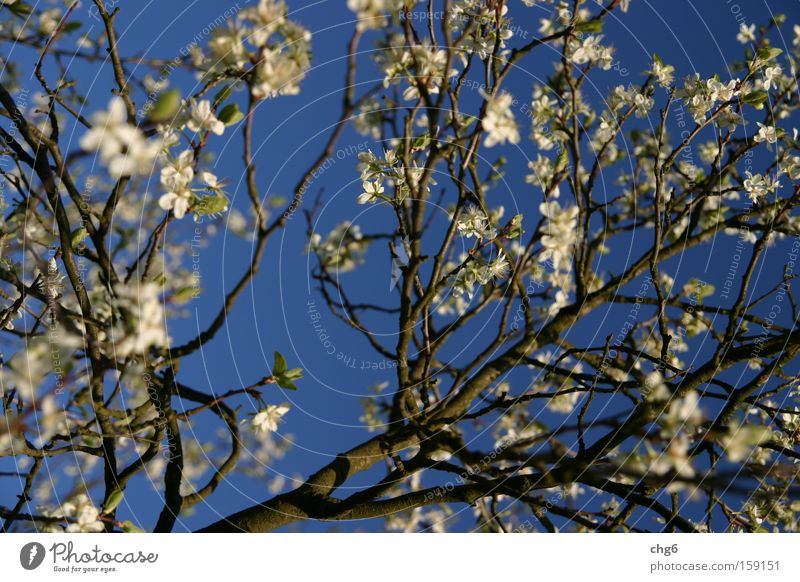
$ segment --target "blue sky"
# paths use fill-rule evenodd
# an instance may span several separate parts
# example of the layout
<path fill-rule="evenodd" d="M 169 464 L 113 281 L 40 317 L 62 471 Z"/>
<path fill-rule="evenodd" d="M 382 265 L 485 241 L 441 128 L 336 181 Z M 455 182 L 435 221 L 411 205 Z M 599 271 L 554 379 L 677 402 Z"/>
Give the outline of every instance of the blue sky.
<path fill-rule="evenodd" d="M 290 477 L 308 475 L 338 453 L 368 437 L 358 418 L 363 414 L 358 402 L 373 384 L 396 381 L 392 363 L 381 362 L 363 339 L 330 315 L 308 274 L 312 265 L 304 252 L 307 225 L 298 213 L 269 242 L 260 273 L 230 315 L 226 326 L 199 356 L 185 360 L 178 379 L 198 389 L 221 393 L 251 383 L 269 373 L 273 350 L 282 351 L 291 366 L 305 369 L 297 392 L 283 393 L 276 388 L 265 391 L 267 402 L 291 401 L 293 407 L 282 425 L 279 438 L 290 438 L 294 444 L 287 457 L 269 469 Z M 735 38 L 740 22 L 765 23 L 770 8 L 788 13 L 790 25 L 798 20 L 797 2 L 655 1 L 633 0 L 628 15 L 612 14 L 603 32 L 616 49 L 617 64 L 609 71 L 593 71 L 590 99 L 599 99 L 618 84 L 641 83 L 655 53 L 674 66 L 678 77 L 698 72 L 704 77 L 723 72 L 727 62 L 743 53 Z M 298 95 L 260 103 L 255 128 L 258 181 L 262 194 L 290 196 L 294 185 L 321 149 L 339 115 L 347 42 L 355 23 L 343 0 L 288 1 L 292 17 L 313 32 L 313 65 Z M 122 53 L 164 58 L 173 58 L 232 4 L 215 0 L 122 3 L 117 29 Z M 347 128 L 337 148 L 341 151 L 308 190 L 306 205 L 324 188 L 323 208 L 318 218 L 322 232 L 347 219 L 355 220 L 365 232 L 375 232 L 388 223 L 379 206 L 359 207 L 354 201 L 360 190 L 354 151 L 381 146 Z M 220 305 L 220 297 L 240 275 L 249 259 L 250 243 L 226 234 L 214 238 L 199 256 L 204 295 L 189 306 L 193 316 L 169 330 L 177 345 L 205 327 Z M 524 181 L 527 160 L 537 157 L 534 145 L 524 139 L 517 148 L 496 149 L 509 158 L 504 181 L 494 200 L 507 205 L 506 217 L 522 211 L 531 230 L 541 195 Z M 189 530 L 267 497 L 263 483 L 236 476 L 182 523 Z M 360 297 L 395 305 L 397 297 L 389 292 L 389 257 L 386 247 L 376 243 L 360 271 L 342 276 L 344 283 Z M 215 173 L 228 178 L 234 206 L 246 210 L 247 197 L 242 180 L 241 139 L 238 132 L 229 131 L 210 145 L 219 155 Z M 505 86 L 523 103 L 529 102 L 533 82 L 542 81 L 550 71 L 555 54 L 545 46 L 514 69 Z M 727 261 L 708 261 L 708 247 L 671 264 L 678 271 L 721 285 Z M 111 68 L 77 65 L 74 74 L 94 84 L 91 107 L 104 106 L 110 88 Z M 522 41 L 536 37 L 542 10 L 511 1 L 511 13 Z M 616 312 L 602 312 L 574 330 L 577 335 L 596 333 L 595 346 L 616 329 L 625 305 Z M 362 41 L 358 82 L 365 89 L 383 77 L 367 60 L 378 36 L 369 32 Z M 126 502 L 145 528 L 157 513 L 141 509 L 156 499 L 137 480 Z M 336 354 L 320 343 L 309 313 L 309 301 L 319 312 Z M 626 241 L 610 260 L 622 267 L 629 248 L 637 258 L 637 241 Z M 188 220 L 170 229 L 169 237 L 192 239 L 194 226 Z M 180 71 L 171 76 L 172 85 L 190 91 L 195 82 Z M 768 252 L 766 270 L 778 273 L 782 265 L 780 250 Z M 201 416 L 199 433 L 206 432 L 217 419 L 211 414 Z M 392 334 L 391 320 L 375 321 L 377 332 Z M 613 170 L 603 185 L 609 198 L 614 196 Z M 367 522 L 342 528 L 379 529 L 380 523 Z M 522 369 L 511 377 L 524 383 L 527 370 Z M 365 483 L 374 472 L 356 479 L 354 484 Z M 668 130 L 680 133 L 674 118 Z M 303 529 L 326 529 L 330 526 L 308 525 Z M 84 18 L 85 28 L 100 22 Z M 241 411 L 255 411 L 246 400 Z M 10 496 L 0 481 L 4 500 Z"/>

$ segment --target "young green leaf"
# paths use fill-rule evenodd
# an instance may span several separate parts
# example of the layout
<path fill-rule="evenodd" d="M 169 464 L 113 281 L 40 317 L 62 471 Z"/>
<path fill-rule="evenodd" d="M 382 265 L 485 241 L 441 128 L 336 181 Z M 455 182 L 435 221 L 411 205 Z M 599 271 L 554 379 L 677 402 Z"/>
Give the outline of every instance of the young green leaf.
<path fill-rule="evenodd" d="M 145 533 L 145 531 L 137 526 L 130 520 L 125 520 L 127 521 L 122 522 L 120 526 L 123 532 L 128 533 Z"/>
<path fill-rule="evenodd" d="M 278 375 L 283 374 L 287 369 L 287 364 L 285 358 L 280 352 L 274 351 L 274 361 L 273 374 Z"/>
<path fill-rule="evenodd" d="M 119 489 L 115 489 L 108 497 L 103 507 L 103 513 L 108 514 L 112 513 L 119 505 L 122 501 L 124 497 L 124 492 Z"/>
<path fill-rule="evenodd" d="M 216 107 L 221 104 L 229 98 L 232 94 L 232 90 L 230 86 L 226 84 L 221 90 L 217 92 L 213 100 L 213 106 Z"/>
<path fill-rule="evenodd" d="M 753 91 L 741 97 L 741 102 L 745 104 L 753 106 L 759 109 L 762 108 L 768 97 L 767 93 L 763 91 Z"/>
<path fill-rule="evenodd" d="M 576 32 L 583 33 L 597 33 L 602 32 L 603 26 L 603 21 L 599 19 L 595 20 L 591 20 L 579 23 L 576 24 L 574 28 Z"/>
<path fill-rule="evenodd" d="M 179 90 L 175 89 L 162 93 L 158 98 L 150 111 L 149 116 L 150 120 L 157 123 L 167 121 L 173 118 L 178 111 L 181 104 L 181 95 Z"/>
<path fill-rule="evenodd" d="M 232 125 L 239 122 L 244 118 L 244 114 L 239 109 L 238 104 L 232 103 L 223 108 L 218 115 L 218 119 L 223 122 L 227 126 Z"/>

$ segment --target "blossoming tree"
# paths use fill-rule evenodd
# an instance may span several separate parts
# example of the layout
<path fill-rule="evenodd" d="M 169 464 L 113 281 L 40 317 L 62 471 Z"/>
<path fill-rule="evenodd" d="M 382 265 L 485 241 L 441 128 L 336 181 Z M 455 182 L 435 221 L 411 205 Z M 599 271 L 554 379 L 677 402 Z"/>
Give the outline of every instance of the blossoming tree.
<path fill-rule="evenodd" d="M 259 103 L 297 94 L 312 71 L 311 35 L 280 0 L 259 0 L 214 29 L 205 43 L 175 61 L 125 54 L 118 45 L 116 19 L 126 11 L 99 1 L 42 9 L 20 0 L 2 1 L 0 42 L 33 49 L 36 95 L 27 96 L 22 63 L 3 57 L 0 81 L 2 211 L 0 425 L 0 516 L 5 531 L 170 531 L 195 506 L 215 507 L 220 485 L 237 473 L 256 481 L 287 447 L 273 438 L 292 406 L 278 392 L 306 388 L 311 382 L 278 351 L 263 378 L 208 392 L 189 385 L 180 367 L 201 351 L 213 359 L 215 339 L 260 268 L 266 248 L 280 230 L 303 228 L 301 213 L 308 219 L 307 251 L 322 303 L 391 369 L 358 413 L 370 435 L 288 488 L 210 524 L 201 531 L 269 531 L 306 520 L 343 521 L 377 518 L 390 530 L 412 531 L 458 527 L 485 531 L 796 530 L 799 524 L 800 399 L 795 271 L 800 241 L 800 155 L 795 120 L 800 26 L 794 26 L 793 46 L 779 46 L 786 18 L 740 27 L 741 51 L 718 76 L 683 72 L 653 54 L 649 70 L 604 92 L 591 79 L 619 62 L 603 26 L 611 17 L 625 21 L 630 1 L 500 0 L 347 0 L 353 17 L 340 115 L 283 209 L 257 185 L 253 125 Z M 186 237 L 171 226 L 190 220 L 221 225 L 253 242 L 247 265 L 194 337 L 177 344 L 169 331 L 194 295 Z M 351 202 L 382 216 L 373 227 L 350 220 L 322 232 L 306 184 L 351 129 L 374 143 L 359 156 Z M 212 173 L 213 153 L 233 132 L 243 144 L 246 206 L 232 204 L 227 187 L 234 177 Z M 156 484 L 161 504 L 152 523 L 120 505 L 136 494 L 137 474 Z M 94 64 L 115 83 L 112 98 L 92 94 L 67 66 L 71 59 Z M 379 299 L 363 295 L 349 277 L 365 269 L 385 272 L 391 291 Z M 523 95 L 509 86 L 508 79 L 533 61 L 551 64 Z M 181 67 L 199 79 L 192 91 L 167 86 L 166 67 Z M 501 205 L 511 164 L 526 174 L 525 189 Z M 87 9 L 103 23 L 100 32 L 82 34 L 79 18 Z M 221 426 L 221 432 L 194 432 L 196 419 Z M 725 262 L 721 277 L 697 265 Z"/>

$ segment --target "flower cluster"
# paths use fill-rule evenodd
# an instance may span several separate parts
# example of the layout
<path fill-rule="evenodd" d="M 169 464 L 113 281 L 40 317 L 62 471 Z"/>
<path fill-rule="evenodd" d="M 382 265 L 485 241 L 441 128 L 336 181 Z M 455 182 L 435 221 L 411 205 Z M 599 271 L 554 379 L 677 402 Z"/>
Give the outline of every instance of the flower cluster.
<path fill-rule="evenodd" d="M 122 359 L 135 354 L 143 354 L 153 347 L 165 347 L 169 340 L 165 328 L 165 317 L 160 292 L 160 287 L 155 283 L 149 282 L 136 285 L 121 285 L 116 288 L 114 304 L 120 315 L 116 324 L 113 328 L 110 336 L 114 344 L 113 355 Z"/>
<path fill-rule="evenodd" d="M 160 181 L 165 192 L 159 199 L 159 206 L 165 210 L 172 210 L 175 217 L 179 219 L 183 218 L 189 209 L 194 207 L 196 212 L 210 214 L 227 210 L 227 198 L 221 190 L 221 185 L 214 174 L 206 170 L 200 172 L 199 177 L 203 185 L 198 188 L 191 188 L 195 175 L 194 169 L 195 163 L 193 150 L 187 148 L 174 157 L 167 155 L 160 176 Z M 211 194 L 206 196 L 199 196 L 200 191 Z"/>
<path fill-rule="evenodd" d="M 685 105 L 692 115 L 696 123 L 701 123 L 705 121 L 708 112 L 712 110 L 717 102 L 729 102 L 735 97 L 741 94 L 740 79 L 732 79 L 725 83 L 714 77 L 703 82 L 698 74 L 696 73 L 692 76 L 684 79 L 684 87 L 678 94 L 684 101 Z M 730 122 L 734 121 L 734 117 L 729 117 Z"/>
<path fill-rule="evenodd" d="M 652 97 L 633 86 L 626 87 L 621 85 L 615 87 L 613 92 L 609 99 L 609 106 L 612 111 L 617 112 L 624 107 L 633 107 L 636 117 L 645 118 L 654 105 L 654 101 Z"/>
<path fill-rule="evenodd" d="M 394 150 L 384 150 L 384 156 L 379 158 L 371 151 L 363 152 L 358 155 L 359 161 L 358 169 L 361 173 L 362 193 L 356 198 L 359 204 L 373 203 L 382 200 L 389 202 L 393 200 L 385 193 L 384 182 L 395 190 L 397 200 L 401 201 L 410 196 L 419 195 L 420 182 L 424 172 L 424 168 L 418 166 L 416 161 L 412 161 L 412 165 L 408 167 L 401 166 L 401 159 Z M 424 185 L 425 193 L 429 193 L 431 185 L 436 185 L 436 181 L 429 177 Z"/>
<path fill-rule="evenodd" d="M 320 233 L 312 233 L 306 251 L 315 253 L 321 265 L 327 269 L 334 269 L 340 273 L 351 271 L 363 262 L 365 254 L 369 245 L 369 241 L 364 239 L 359 226 L 347 221 L 336 226 L 323 241 Z"/>
<path fill-rule="evenodd" d="M 252 94 L 257 99 L 264 99 L 282 95 L 293 95 L 299 93 L 299 85 L 310 67 L 311 51 L 311 33 L 297 23 L 289 19 L 286 3 L 281 0 L 260 0 L 259 4 L 241 10 L 238 15 L 238 23 L 215 29 L 208 45 L 209 54 L 196 53 L 194 64 L 212 74 L 239 78 L 246 75 L 252 75 Z M 251 61 L 256 63 L 250 73 Z"/>
<path fill-rule="evenodd" d="M 407 3 L 402 0 L 347 0 L 347 5 L 350 10 L 356 13 L 358 21 L 358 25 L 359 30 L 380 29 L 386 25 L 386 13 L 396 13 Z"/>
<path fill-rule="evenodd" d="M 481 209 L 474 205 L 470 205 L 462 212 L 457 221 L 457 226 L 459 233 L 468 238 L 475 236 L 479 240 L 486 240 L 495 238 L 498 235 L 496 229 L 492 226 L 489 218 Z"/>
<path fill-rule="evenodd" d="M 487 134 L 483 144 L 487 147 L 491 147 L 498 144 L 505 144 L 507 141 L 513 144 L 519 143 L 520 137 L 518 127 L 511 109 L 513 102 L 513 96 L 507 92 L 502 92 L 492 97 L 486 96 L 487 101 L 486 112 L 482 122 L 483 128 Z"/>
<path fill-rule="evenodd" d="M 479 255 L 465 256 L 461 266 L 451 279 L 454 298 L 466 298 L 471 301 L 475 295 L 475 285 L 484 286 L 495 280 L 504 280 L 510 272 L 511 267 L 505 255 L 501 251 L 495 259 L 488 260 Z"/>
<path fill-rule="evenodd" d="M 385 74 L 384 83 L 385 88 L 404 80 L 408 83 L 408 87 L 403 91 L 403 98 L 410 101 L 421 98 L 421 90 L 428 94 L 437 94 L 444 80 L 457 74 L 456 69 L 447 69 L 447 52 L 442 49 L 433 48 L 428 41 L 424 41 L 412 47 L 400 48 L 381 52 L 379 59 Z"/>
<path fill-rule="evenodd" d="M 753 174 L 749 171 L 746 171 L 746 178 L 743 183 L 744 188 L 749 198 L 752 202 L 756 202 L 765 197 L 768 193 L 773 192 L 780 187 L 780 183 L 778 179 L 773 179 L 769 176 L 758 174 Z"/>
<path fill-rule="evenodd" d="M 48 523 L 44 530 L 53 533 L 65 532 L 70 533 L 95 533 L 102 532 L 105 528 L 104 524 L 99 518 L 100 512 L 94 505 L 88 495 L 80 493 L 73 500 L 63 503 L 57 510 L 43 511 L 43 515 L 54 518 L 60 518 L 69 524 L 65 527 L 57 523 Z"/>
<path fill-rule="evenodd" d="M 473 53 L 484 60 L 497 49 L 500 58 L 505 57 L 508 52 L 506 48 L 506 42 L 512 38 L 514 33 L 508 13 L 508 6 L 503 4 L 499 11 L 493 6 L 483 0 L 459 0 L 452 3 L 450 10 L 447 15 L 451 29 L 458 32 L 463 31 L 469 22 L 476 22 L 480 24 L 463 39 L 463 50 L 458 53 L 465 63 L 468 54 Z"/>
<path fill-rule="evenodd" d="M 613 64 L 613 48 L 599 44 L 603 40 L 603 35 L 586 35 L 580 40 L 571 36 L 568 45 L 568 52 L 573 63 L 580 65 L 586 64 L 595 65 L 604 70 L 609 70 Z"/>
<path fill-rule="evenodd" d="M 107 111 L 97 111 L 91 115 L 92 128 L 80 139 L 80 146 L 86 151 L 99 151 L 100 160 L 108 169 L 109 174 L 116 179 L 124 177 L 146 174 L 152 170 L 156 159 L 161 149 L 161 144 L 156 140 L 148 140 L 139 128 L 128 123 L 126 107 L 122 98 L 115 96 L 111 100 Z"/>

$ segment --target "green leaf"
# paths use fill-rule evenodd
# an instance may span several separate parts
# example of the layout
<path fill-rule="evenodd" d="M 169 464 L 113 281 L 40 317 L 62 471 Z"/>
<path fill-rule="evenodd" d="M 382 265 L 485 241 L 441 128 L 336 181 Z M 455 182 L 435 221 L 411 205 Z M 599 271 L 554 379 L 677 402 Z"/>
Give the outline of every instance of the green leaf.
<path fill-rule="evenodd" d="M 430 136 L 428 133 L 415 137 L 412 141 L 411 151 L 418 151 L 427 148 L 431 141 Z"/>
<path fill-rule="evenodd" d="M 287 364 L 285 358 L 280 352 L 274 351 L 274 360 L 273 375 L 282 375 L 287 369 Z"/>
<path fill-rule="evenodd" d="M 184 304 L 188 302 L 192 299 L 199 295 L 199 289 L 192 286 L 188 286 L 181 289 L 173 294 L 171 298 L 172 303 L 179 305 Z"/>
<path fill-rule="evenodd" d="M 130 520 L 125 520 L 127 521 L 122 522 L 121 527 L 122 531 L 126 533 L 145 533 L 145 531 L 137 526 Z"/>
<path fill-rule="evenodd" d="M 108 497 L 103 507 L 102 513 L 109 514 L 113 512 L 119 505 L 122 501 L 124 497 L 124 492 L 119 489 L 115 489 Z"/>
<path fill-rule="evenodd" d="M 63 32 L 67 33 L 72 32 L 81 28 L 82 24 L 81 22 L 75 21 L 71 21 L 73 22 L 68 22 L 63 28 Z"/>
<path fill-rule="evenodd" d="M 288 201 L 286 197 L 281 195 L 273 195 L 269 197 L 268 203 L 271 208 L 280 208 L 285 207 Z"/>
<path fill-rule="evenodd" d="M 579 23 L 575 25 L 574 30 L 581 33 L 598 33 L 602 31 L 603 27 L 603 21 L 598 19 L 596 20 L 591 20 Z"/>
<path fill-rule="evenodd" d="M 29 15 L 32 11 L 32 7 L 28 4 L 21 2 L 17 2 L 14 4 L 5 6 L 9 9 L 17 16 L 25 16 Z"/>
<path fill-rule="evenodd" d="M 224 107 L 218 114 L 218 119 L 223 122 L 227 126 L 232 125 L 239 122 L 244 118 L 244 114 L 239 109 L 238 104 L 233 103 Z"/>
<path fill-rule="evenodd" d="M 759 60 L 764 61 L 768 61 L 772 60 L 778 56 L 783 53 L 782 49 L 774 47 L 761 47 L 757 52 L 757 56 Z"/>
<path fill-rule="evenodd" d="M 232 90 L 230 86 L 226 85 L 218 92 L 216 94 L 213 100 L 213 106 L 216 107 L 228 99 L 232 95 Z"/>
<path fill-rule="evenodd" d="M 201 216 L 212 215 L 227 211 L 229 203 L 228 197 L 218 190 L 214 195 L 200 196 L 196 198 L 196 202 L 192 207 L 192 211 Z"/>
<path fill-rule="evenodd" d="M 765 91 L 753 91 L 741 97 L 741 102 L 745 104 L 753 106 L 759 108 L 763 107 L 763 104 L 767 101 L 768 95 Z"/>
<path fill-rule="evenodd" d="M 276 351 L 274 354 L 275 358 L 273 369 L 273 377 L 276 383 L 282 388 L 292 390 L 298 390 L 297 386 L 292 382 L 295 380 L 301 378 L 303 373 L 301 368 L 288 369 L 286 361 L 282 354 Z"/>
<path fill-rule="evenodd" d="M 181 103 L 181 95 L 179 89 L 174 89 L 164 92 L 159 96 L 149 113 L 149 118 L 155 122 L 162 122 L 172 119 L 179 110 Z"/>
<path fill-rule="evenodd" d="M 562 148 L 556 160 L 554 168 L 556 172 L 560 172 L 564 170 L 568 166 L 569 160 L 566 148 Z"/>
<path fill-rule="evenodd" d="M 88 232 L 85 227 L 80 227 L 72 231 L 71 236 L 71 245 L 73 249 L 88 237 Z"/>
<path fill-rule="evenodd" d="M 523 214 L 516 214 L 511 220 L 507 228 L 507 237 L 510 239 L 517 238 L 524 234 L 524 231 L 521 226 L 522 224 Z"/>
<path fill-rule="evenodd" d="M 278 381 L 278 385 L 282 388 L 292 390 L 297 392 L 298 388 L 295 384 L 290 381 L 284 380 Z"/>

